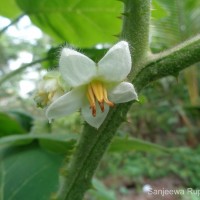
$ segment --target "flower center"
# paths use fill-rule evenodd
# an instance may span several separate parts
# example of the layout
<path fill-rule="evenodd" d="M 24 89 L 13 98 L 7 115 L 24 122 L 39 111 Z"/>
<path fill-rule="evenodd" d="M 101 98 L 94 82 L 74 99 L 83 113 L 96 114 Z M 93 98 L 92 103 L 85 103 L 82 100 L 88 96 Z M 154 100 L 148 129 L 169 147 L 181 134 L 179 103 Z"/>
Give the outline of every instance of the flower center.
<path fill-rule="evenodd" d="M 108 100 L 107 93 L 107 91 L 103 84 L 99 81 L 92 81 L 88 86 L 87 93 L 87 97 L 90 104 L 91 112 L 92 110 L 92 114 L 95 118 L 96 114 L 96 100 L 97 100 L 102 112 L 104 112 L 104 101 L 108 106 L 113 107 L 114 105 L 114 103 Z"/>

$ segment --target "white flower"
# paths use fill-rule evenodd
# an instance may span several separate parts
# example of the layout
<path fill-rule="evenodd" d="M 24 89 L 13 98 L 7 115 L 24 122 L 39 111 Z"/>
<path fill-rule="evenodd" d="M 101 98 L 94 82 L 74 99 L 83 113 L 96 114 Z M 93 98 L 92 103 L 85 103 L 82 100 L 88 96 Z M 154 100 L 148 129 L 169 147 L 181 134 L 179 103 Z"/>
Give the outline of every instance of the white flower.
<path fill-rule="evenodd" d="M 65 87 L 63 83 L 62 83 L 63 81 L 61 77 L 59 72 L 51 71 L 53 72 L 49 72 L 44 76 L 42 81 L 38 83 L 38 88 L 35 94 L 34 95 L 34 99 L 38 107 L 42 107 L 43 108 L 47 106 L 57 99 L 59 97 L 63 95 L 65 90 Z"/>
<path fill-rule="evenodd" d="M 46 114 L 49 120 L 59 117 L 68 115 L 76 111 L 81 108 L 82 114 L 85 121 L 95 128 L 99 128 L 105 119 L 109 111 L 109 107 L 113 107 L 117 103 L 122 103 L 137 99 L 137 94 L 132 84 L 124 81 L 131 70 L 131 58 L 129 50 L 128 43 L 123 40 L 112 47 L 106 54 L 97 64 L 84 55 L 74 50 L 67 48 L 63 48 L 61 54 L 59 62 L 59 70 L 63 78 L 68 85 L 72 87 L 72 90 L 55 100 L 46 110 Z"/>

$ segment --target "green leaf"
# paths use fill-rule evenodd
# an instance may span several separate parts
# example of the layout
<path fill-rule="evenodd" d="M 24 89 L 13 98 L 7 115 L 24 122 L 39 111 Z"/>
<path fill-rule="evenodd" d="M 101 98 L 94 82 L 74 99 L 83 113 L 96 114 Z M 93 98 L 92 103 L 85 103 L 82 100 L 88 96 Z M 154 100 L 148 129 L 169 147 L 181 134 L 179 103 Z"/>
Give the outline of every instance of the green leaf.
<path fill-rule="evenodd" d="M 1 15 L 5 17 L 11 18 L 11 19 L 15 18 L 21 14 L 21 11 L 16 3 L 16 1 L 14 0 L 1 0 L 0 12 L 0 16 Z"/>
<path fill-rule="evenodd" d="M 0 137 L 8 135 L 19 134 L 25 133 L 25 131 L 19 123 L 12 117 L 5 113 L 1 112 L 0 113 Z"/>
<path fill-rule="evenodd" d="M 46 139 L 39 139 L 40 146 L 50 151 L 58 153 L 66 153 L 70 151 L 70 153 L 73 149 L 75 145 L 77 138 L 75 134 L 70 134 L 65 135 L 55 136 L 50 138 L 50 137 Z"/>
<path fill-rule="evenodd" d="M 65 153 L 73 149 L 74 145 L 76 141 L 77 137 L 75 134 L 65 134 L 67 135 L 61 134 L 63 135 L 55 134 L 27 134 L 25 135 L 14 135 L 0 138 L 0 145 L 5 145 L 3 146 L 10 145 L 18 146 L 22 145 L 26 145 L 30 143 L 34 140 L 38 140 L 41 147 L 42 147 L 50 151 L 52 151 L 58 153 Z"/>
<path fill-rule="evenodd" d="M 153 1 L 152 4 L 153 10 L 152 8 L 152 13 L 151 14 L 152 18 L 161 19 L 159 18 L 166 17 L 167 16 L 167 12 L 162 5 L 160 5 L 158 1 Z"/>
<path fill-rule="evenodd" d="M 159 145 L 148 142 L 145 142 L 145 141 L 133 138 L 122 138 L 116 137 L 112 142 L 109 149 L 110 152 L 115 152 L 132 151 L 137 151 L 154 152 L 162 152 L 167 153 L 171 152 L 171 150 L 166 148 Z"/>
<path fill-rule="evenodd" d="M 171 47 L 197 34 L 200 30 L 200 22 L 199 24 L 200 11 L 199 7 L 200 5 L 200 1 L 196 0 L 186 0 L 182 1 L 180 0 L 176 1 L 162 0 L 157 0 L 152 4 L 154 5 L 158 5 L 163 8 L 163 10 L 159 9 L 157 9 L 153 10 L 152 25 L 153 23 L 152 32 L 152 47 L 155 48 L 159 49 L 160 51 L 169 47 Z M 160 15 L 162 12 L 164 15 L 164 9 L 167 14 L 161 18 Z"/>
<path fill-rule="evenodd" d="M 33 120 L 34 120 L 32 116 L 31 116 L 27 113 L 17 110 L 11 110 L 7 112 L 9 113 L 7 114 L 9 114 L 15 118 L 27 132 L 30 132 L 31 128 L 33 124 Z"/>
<path fill-rule="evenodd" d="M 48 200 L 53 191 L 56 191 L 58 183 L 58 176 L 59 168 L 63 160 L 63 156 L 56 154 L 52 154 L 47 152 L 43 150 L 35 144 L 30 145 L 18 147 L 11 147 L 4 149 L 0 151 L 0 189 L 1 187 L 0 196 L 0 200 L 26 200 L 24 199 L 33 200 Z"/>
<path fill-rule="evenodd" d="M 117 17 L 119 16 L 122 8 L 122 3 L 118 1 L 114 0 L 109 0 L 105 1 L 99 0 L 60 0 L 53 0 L 49 1 L 45 0 L 16 0 L 19 6 L 31 19 L 33 23 L 39 27 L 45 32 L 54 38 L 58 42 L 66 42 L 74 45 L 80 47 L 90 47 L 98 43 L 112 43 L 118 40 L 113 36 L 120 32 L 121 22 Z"/>

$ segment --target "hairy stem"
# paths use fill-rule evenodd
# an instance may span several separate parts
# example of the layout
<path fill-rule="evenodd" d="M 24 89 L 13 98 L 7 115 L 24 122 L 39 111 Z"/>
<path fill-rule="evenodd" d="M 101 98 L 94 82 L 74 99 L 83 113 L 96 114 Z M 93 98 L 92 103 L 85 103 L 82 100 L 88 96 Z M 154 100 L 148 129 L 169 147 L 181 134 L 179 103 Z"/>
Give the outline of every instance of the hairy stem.
<path fill-rule="evenodd" d="M 93 176 L 98 165 L 101 159 L 112 139 L 120 123 L 125 120 L 125 116 L 130 107 L 131 103 L 124 105 L 119 105 L 114 109 L 109 112 L 108 119 L 110 120 L 106 120 L 99 130 L 93 128 L 86 124 L 78 144 L 76 151 L 70 164 L 70 166 L 66 165 L 65 167 L 68 168 L 67 173 L 66 179 L 63 179 L 62 185 L 59 189 L 57 199 L 62 200 L 81 200 L 84 194 L 88 189 L 92 188 L 91 182 L 92 176 Z"/>
<path fill-rule="evenodd" d="M 145 62 L 147 58 L 149 49 L 149 34 L 150 12 L 150 0 L 124 0 L 125 4 L 125 9 L 123 15 L 123 26 L 121 36 L 122 39 L 124 39 L 129 42 L 131 52 L 133 67 L 132 65 L 132 70 L 129 75 L 130 80 L 133 79 L 134 75 L 139 71 Z"/>
<path fill-rule="evenodd" d="M 117 129 L 122 122 L 125 121 L 126 114 L 129 109 L 131 105 L 131 102 L 126 104 L 122 104 L 117 106 L 109 112 L 108 116 L 99 130 L 93 128 L 86 124 L 82 133 L 75 152 L 71 161 L 70 165 L 66 164 L 63 169 L 67 169 L 67 172 L 61 175 L 62 177 L 59 190 L 58 189 L 57 196 L 53 199 L 66 200 L 80 200 L 83 198 L 84 194 L 91 186 L 91 180 L 100 161 L 103 155 L 107 149 Z M 148 47 L 148 37 L 150 10 L 150 0 L 125 0 L 124 2 L 125 6 L 124 11 L 124 20 L 122 34 L 122 38 L 130 43 L 132 50 L 132 58 L 135 60 L 134 65 L 135 69 L 142 63 L 145 56 L 146 58 Z M 134 50 L 132 47 L 134 45 Z"/>
<path fill-rule="evenodd" d="M 122 104 L 120 104 L 110 111 L 106 119 L 98 131 L 86 124 L 72 159 L 69 165 L 67 163 L 63 166 L 64 170 L 62 177 L 59 189 L 55 198 L 53 199 L 66 200 L 81 200 L 88 189 L 91 188 L 91 180 L 100 161 L 103 155 L 107 149 L 119 125 L 126 119 L 126 115 L 133 102 Z M 148 41 L 147 36 L 143 36 L 146 42 L 137 42 L 132 40 L 143 39 L 139 37 L 124 37 L 124 32 L 131 33 L 131 31 L 123 30 L 123 40 L 124 39 L 128 40 L 132 45 L 137 43 L 138 47 L 131 51 L 138 55 L 138 57 L 132 56 L 135 60 L 136 64 L 134 67 L 140 70 L 135 76 L 133 82 L 138 92 L 144 87 L 152 81 L 156 80 L 165 76 L 172 75 L 176 76 L 181 70 L 199 61 L 200 61 L 200 35 L 167 51 L 147 58 L 148 49 L 146 43 Z M 131 0 L 124 3 L 135 4 L 129 7 L 125 6 L 125 13 L 127 8 L 129 13 L 131 13 L 135 10 L 135 6 L 143 5 L 146 10 L 143 10 L 143 15 L 139 11 L 141 19 L 143 17 L 149 21 L 149 13 L 150 5 L 144 6 L 145 3 L 150 3 L 150 1 Z M 131 26 L 125 26 L 124 24 L 123 28 L 127 29 Z M 126 20 L 130 19 L 128 15 Z M 137 21 L 143 22 L 143 20 L 139 20 Z M 129 8 L 134 8 L 133 11 Z M 131 22 L 134 19 L 130 18 Z M 130 22 L 126 24 L 132 24 Z M 144 25 L 147 25 L 146 21 Z"/>
<path fill-rule="evenodd" d="M 118 105 L 110 111 L 106 121 L 103 124 L 98 131 L 86 124 L 85 126 L 70 166 L 66 165 L 64 168 L 68 169 L 67 176 L 62 179 L 63 181 L 59 188 L 58 195 L 56 199 L 75 200 L 81 200 L 85 191 L 90 188 L 91 184 L 91 179 L 97 167 L 99 162 L 110 143 L 117 129 L 122 122 L 125 121 L 125 117 L 130 107 L 133 102 Z M 169 75 L 176 75 L 182 70 L 187 67 L 200 61 L 200 35 L 189 40 L 165 52 L 156 55 L 152 57 L 149 61 L 137 75 L 133 82 L 138 91 L 138 92 L 150 82 Z"/>
<path fill-rule="evenodd" d="M 140 90 L 151 82 L 170 75 L 177 77 L 180 71 L 191 65 L 196 63 L 200 61 L 200 34 L 195 37 L 182 43 L 171 49 L 161 53 L 154 55 L 150 59 L 140 72 L 138 73 L 133 82 L 136 87 L 138 91 Z"/>

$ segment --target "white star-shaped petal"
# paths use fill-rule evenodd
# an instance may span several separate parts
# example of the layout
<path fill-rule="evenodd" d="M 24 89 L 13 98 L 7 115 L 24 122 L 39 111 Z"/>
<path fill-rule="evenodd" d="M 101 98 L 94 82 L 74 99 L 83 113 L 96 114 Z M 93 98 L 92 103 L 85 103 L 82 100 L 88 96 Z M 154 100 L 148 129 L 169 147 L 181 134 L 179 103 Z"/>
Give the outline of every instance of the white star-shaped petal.
<path fill-rule="evenodd" d="M 126 41 L 121 41 L 112 47 L 106 54 L 97 64 L 84 55 L 74 50 L 67 48 L 63 48 L 59 62 L 59 70 L 66 83 L 73 89 L 55 100 L 46 110 L 46 114 L 49 120 L 59 117 L 68 115 L 80 109 L 81 109 L 82 115 L 86 122 L 98 129 L 105 119 L 109 111 L 110 107 L 114 106 L 114 104 L 127 102 L 136 99 L 138 99 L 137 94 L 132 84 L 124 81 L 131 70 L 131 57 L 128 44 Z"/>

